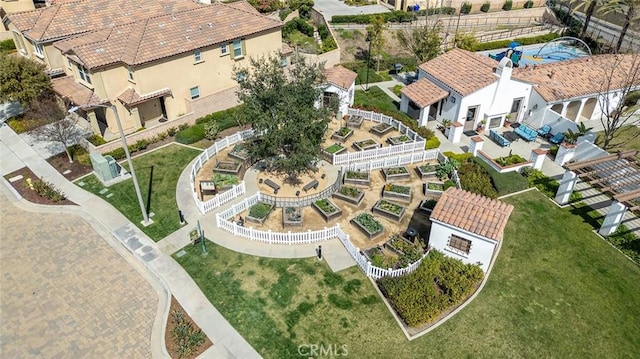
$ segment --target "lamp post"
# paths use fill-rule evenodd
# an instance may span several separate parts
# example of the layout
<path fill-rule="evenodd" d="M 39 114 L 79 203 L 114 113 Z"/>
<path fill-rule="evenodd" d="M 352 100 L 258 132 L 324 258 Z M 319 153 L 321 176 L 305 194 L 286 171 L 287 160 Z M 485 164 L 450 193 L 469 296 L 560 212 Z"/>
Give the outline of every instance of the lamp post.
<path fill-rule="evenodd" d="M 369 72 L 370 64 L 371 46 L 372 40 L 370 35 L 368 34 L 366 38 L 366 41 L 369 43 L 368 48 L 367 64 L 366 77 L 366 81 L 365 92 L 368 92 L 369 88 Z"/>
<path fill-rule="evenodd" d="M 112 109 L 114 113 L 120 136 L 130 170 L 131 175 L 141 211 L 143 216 L 143 220 L 142 224 L 146 226 L 151 223 L 145 207 L 144 203 L 131 158 L 130 154 L 124 133 L 122 127 L 120 119 L 115 105 L 86 105 L 82 106 L 74 106 L 67 111 L 70 113 L 75 113 L 79 109 L 99 107 Z"/>

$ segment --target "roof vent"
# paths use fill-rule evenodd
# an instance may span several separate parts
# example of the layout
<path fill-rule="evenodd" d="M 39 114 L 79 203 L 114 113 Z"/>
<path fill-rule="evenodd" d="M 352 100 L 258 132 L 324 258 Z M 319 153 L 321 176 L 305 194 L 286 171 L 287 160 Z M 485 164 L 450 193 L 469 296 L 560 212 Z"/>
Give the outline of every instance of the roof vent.
<path fill-rule="evenodd" d="M 160 28 L 164 28 L 165 26 L 165 24 L 163 23 L 161 23 L 157 26 Z"/>
<path fill-rule="evenodd" d="M 211 28 L 213 27 L 213 25 L 210 21 L 207 25 Z"/>
<path fill-rule="evenodd" d="M 175 14 L 174 13 L 170 14 L 172 15 L 172 19 L 174 20 L 177 20 L 177 18 Z"/>
<path fill-rule="evenodd" d="M 232 23 L 230 26 L 231 28 L 235 28 L 237 26 L 236 23 Z"/>
<path fill-rule="evenodd" d="M 167 44 L 167 42 L 163 40 L 161 41 L 159 41 L 161 42 L 158 44 L 163 45 Z"/>
<path fill-rule="evenodd" d="M 200 31 L 202 31 L 202 27 L 200 24 L 198 27 Z"/>
<path fill-rule="evenodd" d="M 190 41 L 190 37 L 189 36 L 185 36 L 185 39 L 189 41 Z"/>
<path fill-rule="evenodd" d="M 97 53 L 104 53 L 105 51 L 105 49 L 103 48 L 99 48 L 94 51 Z"/>

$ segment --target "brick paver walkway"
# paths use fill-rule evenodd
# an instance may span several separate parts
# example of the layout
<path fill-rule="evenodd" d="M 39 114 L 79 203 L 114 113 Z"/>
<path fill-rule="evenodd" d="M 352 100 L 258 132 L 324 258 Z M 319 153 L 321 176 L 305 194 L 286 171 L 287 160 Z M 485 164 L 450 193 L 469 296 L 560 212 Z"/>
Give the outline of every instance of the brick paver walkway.
<path fill-rule="evenodd" d="M 151 358 L 151 333 L 158 303 L 158 296 L 152 287 L 112 248 L 81 218 L 70 214 L 26 212 L 17 207 L 0 194 L 0 320 L 0 356 L 7 358 L 45 357 L 52 358 Z"/>

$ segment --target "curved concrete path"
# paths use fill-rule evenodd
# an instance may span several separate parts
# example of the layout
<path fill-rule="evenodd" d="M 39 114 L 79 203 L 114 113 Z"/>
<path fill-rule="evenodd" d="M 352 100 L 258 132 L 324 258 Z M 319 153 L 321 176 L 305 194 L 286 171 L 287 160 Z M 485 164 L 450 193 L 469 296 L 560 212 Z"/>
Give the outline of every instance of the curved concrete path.
<path fill-rule="evenodd" d="M 72 213 L 84 217 L 110 245 L 115 248 L 124 248 L 121 253 L 127 260 L 131 260 L 148 273 L 145 277 L 153 287 L 162 286 L 165 294 L 159 296 L 159 305 L 162 309 L 162 314 L 157 316 L 156 321 L 162 321 L 164 329 L 169 308 L 169 293 L 172 293 L 195 322 L 212 341 L 214 345 L 203 354 L 200 358 L 259 358 L 259 354 L 250 346 L 211 304 L 188 274 L 168 255 L 159 250 L 157 245 L 119 212 L 108 203 L 68 181 L 52 167 L 7 126 L 0 126 L 0 171 L 3 175 L 22 167 L 27 166 L 38 176 L 53 184 L 67 195 L 69 199 L 79 205 L 70 207 L 55 207 L 54 210 L 65 214 Z M 167 357 L 164 347 L 164 333 L 154 329 L 151 340 L 153 358 Z M 6 180 L 2 179 L 2 186 L 13 191 L 10 195 L 17 196 Z M 108 330 L 114 318 L 105 318 L 103 325 Z M 26 204 L 26 200 L 17 200 Z M 76 338 L 67 338 L 70 342 Z M 29 204 L 28 209 L 35 205 Z"/>

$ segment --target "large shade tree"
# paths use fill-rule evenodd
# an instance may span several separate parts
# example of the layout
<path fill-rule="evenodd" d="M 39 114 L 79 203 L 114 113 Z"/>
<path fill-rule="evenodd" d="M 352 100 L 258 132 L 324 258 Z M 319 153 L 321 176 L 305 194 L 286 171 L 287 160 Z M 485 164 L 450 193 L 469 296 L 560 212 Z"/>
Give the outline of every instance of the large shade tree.
<path fill-rule="evenodd" d="M 251 125 L 256 134 L 255 138 L 246 145 L 253 163 L 264 160 L 269 163 L 272 170 L 279 174 L 286 174 L 294 181 L 300 174 L 310 171 L 312 163 L 319 157 L 321 144 L 329 123 L 337 108 L 337 101 L 330 101 L 328 105 L 320 106 L 325 88 L 324 84 L 323 64 L 309 65 L 300 60 L 287 69 L 282 67 L 280 55 L 250 59 L 250 68 L 237 67 L 234 70 L 234 76 L 240 82 L 239 98 L 244 104 L 240 115 L 244 122 Z"/>
<path fill-rule="evenodd" d="M 443 40 L 441 36 L 441 27 L 436 21 L 433 25 L 426 25 L 422 27 L 411 30 L 405 29 L 397 30 L 395 35 L 401 47 L 408 49 L 416 58 L 419 63 L 425 62 L 434 58 L 441 54 L 442 50 L 441 49 Z"/>
<path fill-rule="evenodd" d="M 7 102 L 16 101 L 20 102 L 21 106 L 26 109 L 30 107 L 34 102 L 51 88 L 51 83 L 50 79 L 44 72 L 44 66 L 24 57 L 5 54 L 0 56 L 0 102 Z"/>

